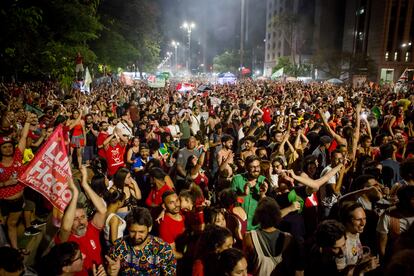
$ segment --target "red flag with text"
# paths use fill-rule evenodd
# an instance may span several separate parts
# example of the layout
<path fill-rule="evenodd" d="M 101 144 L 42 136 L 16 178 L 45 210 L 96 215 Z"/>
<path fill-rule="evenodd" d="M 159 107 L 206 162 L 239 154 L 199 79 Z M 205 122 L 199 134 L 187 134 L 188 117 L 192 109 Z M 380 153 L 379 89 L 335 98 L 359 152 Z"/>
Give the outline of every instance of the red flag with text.
<path fill-rule="evenodd" d="M 68 180 L 72 175 L 66 147 L 64 141 L 62 125 L 59 125 L 47 141 L 37 153 L 28 166 L 25 172 L 20 176 L 19 181 L 40 193 L 44 196 L 59 210 L 63 212 L 70 201 L 72 194 L 68 187 Z"/>

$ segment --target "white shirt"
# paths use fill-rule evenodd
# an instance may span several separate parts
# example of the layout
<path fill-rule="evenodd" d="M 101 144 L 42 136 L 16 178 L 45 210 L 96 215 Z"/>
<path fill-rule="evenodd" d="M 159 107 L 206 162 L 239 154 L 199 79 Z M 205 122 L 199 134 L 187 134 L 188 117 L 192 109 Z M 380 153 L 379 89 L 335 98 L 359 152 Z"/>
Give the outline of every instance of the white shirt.
<path fill-rule="evenodd" d="M 127 136 L 131 138 L 132 136 L 133 138 L 133 133 L 131 127 L 129 127 L 129 125 L 125 122 L 120 121 L 120 122 L 117 123 L 116 128 L 118 128 L 121 132 L 122 134 Z"/>
<path fill-rule="evenodd" d="M 177 141 L 180 139 L 178 138 L 174 138 L 174 136 L 176 136 L 180 131 L 179 125 L 175 124 L 177 125 L 169 125 L 168 128 L 170 131 L 171 135 L 172 135 L 174 140 Z"/>

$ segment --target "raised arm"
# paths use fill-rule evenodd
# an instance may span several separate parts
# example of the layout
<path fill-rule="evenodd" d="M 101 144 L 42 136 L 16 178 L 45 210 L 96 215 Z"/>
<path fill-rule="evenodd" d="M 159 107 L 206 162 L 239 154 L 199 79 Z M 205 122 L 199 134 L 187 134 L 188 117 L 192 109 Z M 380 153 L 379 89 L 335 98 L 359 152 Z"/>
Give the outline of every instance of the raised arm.
<path fill-rule="evenodd" d="M 356 110 L 356 125 L 354 133 L 352 139 L 352 152 L 351 159 L 354 160 L 355 160 L 356 156 L 357 148 L 360 135 L 360 115 L 362 107 L 362 103 L 360 101 L 357 105 Z"/>
<path fill-rule="evenodd" d="M 324 125 L 327 129 L 329 133 L 338 143 L 338 144 L 342 144 L 346 145 L 347 144 L 346 139 L 337 134 L 329 125 L 323 113 L 322 113 L 320 109 L 318 112 L 319 112 L 321 118 Z"/>
<path fill-rule="evenodd" d="M 70 236 L 73 223 L 75 216 L 76 209 L 79 192 L 77 188 L 74 184 L 72 178 L 70 178 L 68 182 L 68 186 L 72 193 L 72 196 L 71 201 L 67 207 L 62 218 L 62 221 L 59 233 L 58 234 L 59 240 L 62 242 L 66 242 Z"/>
<path fill-rule="evenodd" d="M 97 195 L 93 189 L 92 189 L 88 183 L 88 174 L 87 169 L 85 165 L 82 165 L 80 169 L 82 176 L 82 181 L 81 183 L 86 195 L 90 199 L 94 206 L 96 210 L 96 212 L 92 220 L 92 222 L 97 228 L 101 228 L 104 226 L 105 222 L 107 209 L 103 199 Z"/>
<path fill-rule="evenodd" d="M 29 112 L 25 115 L 27 116 L 26 121 L 22 130 L 20 139 L 18 145 L 19 150 L 23 153 L 26 147 L 27 136 L 28 136 L 30 125 L 30 124 L 37 119 L 36 115 Z"/>
<path fill-rule="evenodd" d="M 343 166 L 343 164 L 339 164 L 339 165 L 335 167 L 322 177 L 316 180 L 315 180 L 297 175 L 292 171 L 294 170 L 290 170 L 289 173 L 293 179 L 299 182 L 304 185 L 305 185 L 311 188 L 316 191 L 337 173 L 338 173 Z"/>

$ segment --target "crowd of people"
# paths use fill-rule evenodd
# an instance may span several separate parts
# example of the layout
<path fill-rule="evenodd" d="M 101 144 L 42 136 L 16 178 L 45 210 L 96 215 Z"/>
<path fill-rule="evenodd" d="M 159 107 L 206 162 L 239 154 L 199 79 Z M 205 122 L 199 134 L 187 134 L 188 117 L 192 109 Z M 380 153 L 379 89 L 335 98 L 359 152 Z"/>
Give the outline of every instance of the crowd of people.
<path fill-rule="evenodd" d="M 117 81 L 96 85 L 89 95 L 75 89 L 65 92 L 54 82 L 6 83 L 0 84 L 0 207 L 3 220 L 0 235 L 0 275 L 350 275 L 414 275 L 414 245 L 414 95 L 410 88 L 396 93 L 390 86 L 363 85 L 357 88 L 316 83 L 286 83 L 245 79 L 234 85 L 212 85 L 207 91 L 176 92 L 173 81 L 161 89 L 150 89 L 143 81 L 128 87 Z M 62 125 L 73 176 L 68 185 L 73 197 L 64 212 L 59 212 L 40 194 L 19 182 L 19 178 L 58 125 Z M 33 249 L 23 242 L 21 236 L 40 237 L 41 242 Z M 202 84 L 202 80 L 194 80 L 195 87 Z"/>

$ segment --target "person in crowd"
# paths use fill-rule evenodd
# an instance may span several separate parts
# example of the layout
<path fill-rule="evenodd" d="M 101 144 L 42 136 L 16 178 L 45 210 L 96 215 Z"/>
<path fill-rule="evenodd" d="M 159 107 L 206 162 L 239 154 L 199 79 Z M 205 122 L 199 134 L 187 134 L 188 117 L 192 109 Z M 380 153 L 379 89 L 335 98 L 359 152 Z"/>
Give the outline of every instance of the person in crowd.
<path fill-rule="evenodd" d="M 349 271 L 353 273 L 362 271 L 367 272 L 376 269 L 379 265 L 379 259 L 375 256 L 370 256 L 370 248 L 365 246 L 366 251 L 364 256 L 364 249 L 359 236 L 363 233 L 366 222 L 366 215 L 364 210 L 359 203 L 350 201 L 352 202 L 344 202 L 341 204 L 339 212 L 341 221 L 345 227 L 346 245 L 345 257 L 346 261 L 346 266 L 350 266 Z"/>
<path fill-rule="evenodd" d="M 109 125 L 107 121 L 101 121 L 99 124 L 99 128 L 100 130 L 97 137 L 97 142 L 96 140 L 98 151 L 98 155 L 103 158 L 106 158 L 105 148 L 104 145 L 104 141 L 108 138 L 109 134 L 108 131 Z"/>
<path fill-rule="evenodd" d="M 255 144 L 256 140 L 254 136 L 248 136 L 244 138 L 244 145 L 245 147 L 241 154 L 242 159 L 246 160 L 247 157 L 252 155 L 256 155 L 256 151 L 257 149 L 255 146 Z"/>
<path fill-rule="evenodd" d="M 174 187 L 168 184 L 170 184 L 165 179 L 167 175 L 161 168 L 156 167 L 149 170 L 149 175 L 152 186 L 151 190 L 145 202 L 147 206 L 152 208 L 159 207 L 160 207 L 163 202 L 162 197 L 164 193 L 165 192 L 169 190 L 173 190 Z"/>
<path fill-rule="evenodd" d="M 10 275 L 10 276 L 17 275 L 25 275 L 25 272 L 24 259 L 20 252 L 16 249 L 11 247 L 3 246 L 4 247 L 0 247 L 0 275 L 5 275 L 3 276 Z"/>
<path fill-rule="evenodd" d="M 254 224 L 259 226 L 258 230 L 253 230 L 247 233 L 243 240 L 243 248 L 248 258 L 248 271 L 255 275 L 300 275 L 303 271 L 304 263 L 299 261 L 299 251 L 293 237 L 288 233 L 282 232 L 276 228 L 281 219 L 281 214 L 280 207 L 274 199 L 269 197 L 261 199 L 254 213 Z"/>
<path fill-rule="evenodd" d="M 85 146 L 85 139 L 86 135 L 85 124 L 84 120 L 82 118 L 82 110 L 74 109 L 72 113 L 73 118 L 67 121 L 67 127 L 68 125 L 70 132 L 71 130 L 70 151 L 70 156 L 72 156 L 74 150 L 76 149 L 76 153 L 78 165 L 79 167 L 83 164 L 82 161 L 83 150 Z"/>
<path fill-rule="evenodd" d="M 16 147 L 15 148 L 14 140 L 8 136 L 0 136 L 0 208 L 3 216 L 7 218 L 5 220 L 7 227 L 7 232 L 11 247 L 19 250 L 17 239 L 17 225 L 23 210 L 24 204 L 23 192 L 25 186 L 17 180 L 23 173 L 25 168 L 22 163 L 23 159 L 23 153 L 25 148 L 30 125 L 32 122 L 37 121 L 37 116 L 31 113 L 27 113 L 23 128 L 21 132 L 21 136 Z M 20 251 L 24 254 L 28 254 L 28 252 L 24 247 Z"/>
<path fill-rule="evenodd" d="M 226 182 L 231 179 L 234 174 L 234 165 L 235 167 L 233 148 L 233 140 L 232 136 L 228 135 L 223 135 L 221 138 L 222 147 L 217 153 L 216 157 L 216 161 L 218 168 L 218 188 L 219 190 L 227 186 Z"/>
<path fill-rule="evenodd" d="M 342 271 L 346 268 L 346 262 L 345 258 L 346 246 L 345 227 L 337 221 L 333 220 L 325 220 L 318 225 L 315 235 L 315 243 L 311 249 L 309 256 L 310 258 L 306 264 L 305 275 L 346 275 L 346 272 Z"/>
<path fill-rule="evenodd" d="M 88 221 L 86 210 L 83 206 L 78 206 L 77 202 L 78 198 L 79 192 L 72 179 L 69 180 L 69 184 L 72 194 L 72 198 L 63 216 L 60 229 L 55 239 L 56 244 L 72 241 L 76 242 L 79 246 L 81 253 L 85 255 L 83 262 L 83 269 L 75 275 L 88 275 L 88 272 L 92 271 L 93 264 L 98 265 L 104 263 L 101 257 L 102 249 L 100 241 L 100 233 L 105 224 L 107 209 L 103 200 L 91 188 L 88 183 L 88 174 L 86 166 L 81 166 L 82 177 L 81 186 L 86 195 L 93 204 L 96 210 L 92 220 Z"/>
<path fill-rule="evenodd" d="M 140 142 L 139 137 L 134 137 L 130 139 L 131 145 L 127 152 L 126 163 L 128 164 L 129 168 L 134 164 L 136 159 L 139 157 L 140 151 Z"/>
<path fill-rule="evenodd" d="M 114 133 L 107 137 L 103 143 L 105 152 L 105 158 L 107 162 L 108 166 L 107 165 L 108 170 L 107 173 L 110 178 L 117 172 L 119 168 L 125 167 L 124 156 L 126 148 L 126 144 L 128 141 L 128 139 L 122 135 L 117 135 L 115 129 Z"/>
<path fill-rule="evenodd" d="M 260 159 L 254 155 L 249 155 L 245 161 L 246 173 L 235 175 L 232 180 L 231 187 L 237 194 L 243 198 L 242 208 L 244 209 L 247 214 L 247 221 L 248 219 L 247 230 L 249 231 L 255 229 L 255 227 L 252 222 L 255 210 L 260 199 L 265 196 L 268 188 L 268 183 L 266 183 L 264 176 L 260 175 Z"/>
<path fill-rule="evenodd" d="M 163 203 L 163 207 L 165 211 L 164 217 L 159 221 L 159 234 L 160 238 L 169 243 L 173 249 L 176 259 L 182 258 L 182 254 L 176 250 L 175 241 L 178 237 L 184 233 L 185 229 L 185 222 L 184 217 L 181 213 L 181 209 L 180 200 L 178 196 L 173 190 L 168 190 L 163 193 L 162 197 Z"/>
<path fill-rule="evenodd" d="M 208 192 L 209 192 L 208 186 L 209 180 L 202 167 L 203 167 L 206 153 L 208 149 L 202 145 L 201 149 L 201 153 L 198 159 L 196 155 L 192 155 L 188 158 L 186 166 L 186 180 L 190 182 L 192 182 L 200 187 L 203 192 L 204 195 L 208 196 Z"/>
<path fill-rule="evenodd" d="M 125 197 L 122 205 L 116 212 L 120 217 L 124 218 L 130 209 L 138 204 L 142 197 L 141 191 L 136 182 L 127 168 L 119 168 L 116 172 L 112 179 L 113 184 L 111 188 L 110 186 L 110 191 L 118 190 L 118 191 L 123 193 Z"/>
<path fill-rule="evenodd" d="M 329 216 L 330 211 L 332 207 L 338 200 L 341 194 L 342 187 L 344 176 L 349 168 L 350 167 L 342 166 L 341 170 L 333 176 L 328 180 L 326 185 L 322 186 L 322 187 L 319 191 L 319 199 L 321 203 L 321 207 L 322 217 L 325 218 Z M 341 152 L 336 150 L 331 153 L 331 164 L 325 167 L 320 175 L 323 176 L 328 173 L 336 167 L 342 163 L 345 163 L 345 158 Z"/>
<path fill-rule="evenodd" d="M 58 275 L 67 276 L 74 275 L 82 271 L 85 255 L 80 251 L 78 243 L 74 242 L 65 242 L 54 246 L 46 256 L 44 256 L 40 262 L 41 266 L 39 266 L 39 275 L 50 276 L 54 276 Z M 94 263 L 93 268 L 93 276 L 105 276 L 106 272 L 102 264 L 97 267 Z"/>
<path fill-rule="evenodd" d="M 126 226 L 126 222 L 122 217 L 117 214 L 124 205 L 125 199 L 125 192 L 118 190 L 113 191 L 105 194 L 105 200 L 107 204 L 107 214 L 104 229 L 104 237 L 107 245 L 112 244 L 118 239 L 123 237 Z"/>
<path fill-rule="evenodd" d="M 377 227 L 378 242 L 379 246 L 378 248 L 381 259 L 389 257 L 385 254 L 391 250 L 392 250 L 393 244 L 398 237 L 403 233 L 408 230 L 414 221 L 414 186 L 404 186 L 397 191 L 398 201 L 397 205 L 389 209 L 380 216 Z"/>
<path fill-rule="evenodd" d="M 201 152 L 197 151 L 196 148 L 196 137 L 192 136 L 188 138 L 187 146 L 185 148 L 181 148 L 178 152 L 178 155 L 176 163 L 177 176 L 177 188 L 178 192 L 179 192 L 184 184 L 185 181 L 184 181 L 187 174 L 185 169 L 187 165 L 188 158 L 193 155 L 199 158 L 201 154 Z"/>
<path fill-rule="evenodd" d="M 321 168 L 325 168 L 329 163 L 329 154 L 328 150 L 332 141 L 332 139 L 328 136 L 322 136 L 320 139 L 320 143 L 318 147 L 312 152 L 312 155 L 315 156 L 318 162 L 319 165 L 320 163 Z"/>
<path fill-rule="evenodd" d="M 91 160 L 95 159 L 97 154 L 97 145 L 96 147 L 97 139 L 98 135 L 99 135 L 97 123 L 96 125 L 91 114 L 87 114 L 86 116 L 85 114 L 85 132 L 86 130 L 85 139 L 85 145 L 83 153 L 83 157 L 82 159 L 86 164 L 90 164 Z"/>
<path fill-rule="evenodd" d="M 137 207 L 132 209 L 125 219 L 129 233 L 126 237 L 116 240 L 107 257 L 109 264 L 109 275 L 140 275 L 144 274 L 153 275 L 175 275 L 176 271 L 176 260 L 171 246 L 166 242 L 159 238 L 149 234 L 153 225 L 151 215 L 147 208 Z"/>
<path fill-rule="evenodd" d="M 236 248 L 230 248 L 221 252 L 218 259 L 217 266 L 217 275 L 222 276 L 248 276 L 248 271 L 247 269 L 248 265 L 244 252 Z"/>
<path fill-rule="evenodd" d="M 194 257 L 194 261 L 192 271 L 192 276 L 215 275 L 210 272 L 215 270 L 212 266 L 218 254 L 227 249 L 231 248 L 233 244 L 233 238 L 230 231 L 226 228 L 221 227 L 216 225 L 209 225 L 204 230 L 200 237 L 199 243 Z"/>

